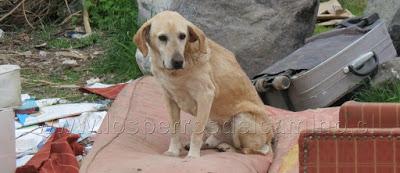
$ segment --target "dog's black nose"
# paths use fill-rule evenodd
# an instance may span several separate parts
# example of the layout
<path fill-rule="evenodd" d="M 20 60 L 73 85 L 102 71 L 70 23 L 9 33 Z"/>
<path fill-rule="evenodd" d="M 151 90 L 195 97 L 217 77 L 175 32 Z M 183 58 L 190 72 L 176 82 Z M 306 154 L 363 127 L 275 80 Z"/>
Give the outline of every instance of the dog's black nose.
<path fill-rule="evenodd" d="M 182 69 L 183 67 L 183 61 L 177 61 L 173 60 L 172 63 L 173 68 L 176 69 Z"/>

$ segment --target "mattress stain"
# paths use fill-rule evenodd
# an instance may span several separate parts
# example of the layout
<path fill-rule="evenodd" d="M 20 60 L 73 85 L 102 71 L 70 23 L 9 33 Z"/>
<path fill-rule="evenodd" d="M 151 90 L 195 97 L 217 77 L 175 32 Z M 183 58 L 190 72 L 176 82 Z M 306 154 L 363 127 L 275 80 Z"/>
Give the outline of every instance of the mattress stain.
<path fill-rule="evenodd" d="M 298 166 L 298 163 L 299 147 L 298 144 L 294 145 L 284 157 L 283 156 L 282 163 L 279 169 L 279 173 L 287 173 L 288 171 L 293 169 L 293 168 Z"/>

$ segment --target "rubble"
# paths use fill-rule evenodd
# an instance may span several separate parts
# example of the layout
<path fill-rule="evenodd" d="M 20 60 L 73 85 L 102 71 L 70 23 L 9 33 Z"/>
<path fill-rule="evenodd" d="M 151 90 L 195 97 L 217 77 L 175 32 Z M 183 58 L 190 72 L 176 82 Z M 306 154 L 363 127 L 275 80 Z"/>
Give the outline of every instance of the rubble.
<path fill-rule="evenodd" d="M 320 3 L 320 4 L 317 17 L 317 21 L 318 21 L 317 25 L 322 26 L 335 26 L 340 23 L 345 19 L 350 18 L 355 16 L 348 10 L 343 8 L 341 4 L 340 4 L 338 0 L 331 0 L 324 2 Z"/>
<path fill-rule="evenodd" d="M 97 103 L 69 103 L 69 101 L 61 98 L 50 98 L 37 100 L 28 94 L 21 94 L 22 105 L 15 110 L 17 119 L 15 123 L 16 161 L 17 167 L 23 166 L 42 148 L 49 138 L 54 132 L 56 128 L 62 128 L 67 130 L 71 133 L 81 135 L 77 142 L 81 142 L 86 152 L 90 151 L 93 142 L 92 138 L 97 132 L 107 113 L 105 110 L 110 101 L 100 101 Z M 35 107 L 35 111 L 26 111 L 21 115 L 22 110 L 28 110 Z"/>
<path fill-rule="evenodd" d="M 56 57 L 60 57 L 60 56 L 73 58 L 80 59 L 84 60 L 87 59 L 87 56 L 80 52 L 75 50 L 71 50 L 69 51 L 59 51 L 55 53 Z"/>
<path fill-rule="evenodd" d="M 33 46 L 38 49 L 39 49 L 43 48 L 47 46 L 47 43 L 41 43 L 43 44 L 35 45 Z"/>
<path fill-rule="evenodd" d="M 65 66 L 68 67 L 75 67 L 79 66 L 78 62 L 76 60 L 66 59 L 61 63 Z"/>

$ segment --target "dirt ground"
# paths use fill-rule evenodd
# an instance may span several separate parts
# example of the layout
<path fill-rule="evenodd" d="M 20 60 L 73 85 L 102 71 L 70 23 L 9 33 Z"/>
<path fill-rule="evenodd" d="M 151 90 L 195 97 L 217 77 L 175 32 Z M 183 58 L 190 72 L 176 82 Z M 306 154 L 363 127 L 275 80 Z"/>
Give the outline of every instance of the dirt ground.
<path fill-rule="evenodd" d="M 46 34 L 51 34 L 50 40 L 36 35 L 44 34 L 43 33 L 31 32 L 7 32 L 0 40 L 0 64 L 15 64 L 21 66 L 21 73 L 23 93 L 27 93 L 40 98 L 60 97 L 74 101 L 89 101 L 96 98 L 96 96 L 84 94 L 78 91 L 78 87 L 86 84 L 86 80 L 94 77 L 90 72 L 90 66 L 93 60 L 105 53 L 100 46 L 96 44 L 80 45 L 83 47 L 73 48 L 68 48 L 68 44 L 59 41 L 63 44 L 58 45 L 51 39 L 58 38 L 61 40 L 71 40 L 64 36 L 65 32 L 61 30 Z M 52 45 L 48 44 L 52 41 Z"/>

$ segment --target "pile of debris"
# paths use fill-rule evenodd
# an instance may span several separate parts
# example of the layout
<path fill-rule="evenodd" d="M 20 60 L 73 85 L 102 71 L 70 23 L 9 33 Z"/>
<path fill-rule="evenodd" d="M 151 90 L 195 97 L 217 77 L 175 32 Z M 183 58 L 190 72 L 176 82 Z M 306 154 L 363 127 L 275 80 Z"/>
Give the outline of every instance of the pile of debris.
<path fill-rule="evenodd" d="M 331 0 L 324 2 L 320 3 L 317 19 L 318 23 L 317 25 L 322 26 L 335 26 L 342 22 L 345 19 L 349 19 L 347 18 L 355 17 L 354 16 L 349 10 L 342 7 L 338 0 Z"/>
<path fill-rule="evenodd" d="M 105 84 L 95 82 L 79 89 L 83 92 L 97 94 L 103 96 L 106 100 L 100 100 L 94 103 L 72 103 L 67 100 L 59 98 L 51 98 L 38 100 L 27 94 L 21 94 L 22 105 L 14 109 L 16 115 L 15 122 L 16 151 L 17 153 L 17 167 L 23 166 L 39 151 L 54 132 L 56 128 L 62 128 L 73 134 L 79 134 L 78 143 L 84 145 L 84 150 L 83 155 L 86 155 L 90 150 L 94 141 L 93 138 L 97 133 L 107 113 L 107 109 L 120 91 L 124 88 L 127 83 L 123 83 L 115 85 Z M 82 160 L 84 156 L 80 156 L 76 159 Z"/>
<path fill-rule="evenodd" d="M 58 98 L 35 100 L 35 98 L 25 94 L 22 95 L 23 104 L 15 110 L 16 114 L 16 119 L 15 123 L 17 162 L 17 167 L 22 166 L 40 149 L 54 131 L 55 128 L 63 128 L 67 129 L 74 134 L 80 134 L 79 142 L 84 142 L 85 146 L 85 149 L 90 149 L 92 141 L 90 139 L 97 131 L 107 112 L 106 113 L 107 104 L 103 103 L 70 103 L 66 100 Z"/>
<path fill-rule="evenodd" d="M 0 127 L 0 131 L 5 135 L 9 137 L 4 145 L 11 146 L 9 151 L 5 149 L 0 151 L 0 157 L 6 154 L 11 155 L 7 158 L 16 158 L 16 167 L 19 167 L 18 171 L 24 172 L 29 169 L 35 169 L 39 170 L 42 166 L 34 164 L 40 162 L 45 164 L 52 161 L 49 155 L 45 160 L 39 156 L 46 152 L 51 154 L 58 151 L 52 150 L 53 145 L 60 142 L 67 142 L 71 149 L 81 148 L 81 150 L 75 152 L 77 163 L 82 160 L 92 147 L 94 141 L 93 139 L 97 133 L 107 113 L 107 110 L 118 94 L 129 82 L 114 85 L 99 83 L 99 80 L 94 79 L 87 81 L 87 85 L 78 89 L 82 92 L 97 94 L 105 98 L 94 102 L 74 103 L 62 98 L 54 98 L 38 99 L 28 94 L 20 94 L 21 85 L 20 87 L 19 67 L 14 65 L 0 65 L 0 82 L 8 81 L 8 85 L 0 85 L 0 93 L 3 97 L 0 101 L 0 122 L 4 123 Z M 6 136 L 0 136 L 1 142 Z M 7 162 L 3 164 L 11 164 Z M 15 126 L 15 133 L 13 130 Z"/>

